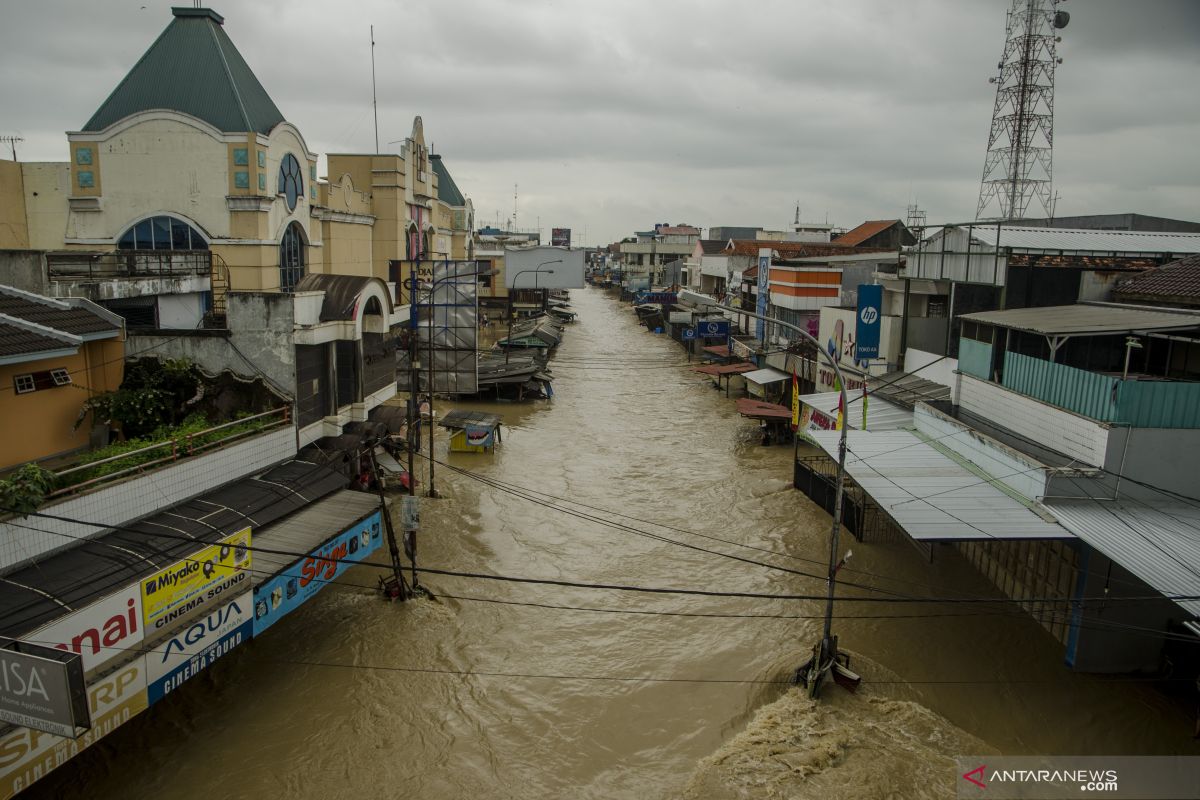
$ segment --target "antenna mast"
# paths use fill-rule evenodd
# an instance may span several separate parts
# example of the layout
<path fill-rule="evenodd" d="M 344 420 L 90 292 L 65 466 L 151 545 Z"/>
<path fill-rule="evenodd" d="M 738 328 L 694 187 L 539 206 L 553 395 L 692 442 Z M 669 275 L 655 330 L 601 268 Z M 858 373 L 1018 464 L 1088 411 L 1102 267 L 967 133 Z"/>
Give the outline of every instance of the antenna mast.
<path fill-rule="evenodd" d="M 16 143 L 25 141 L 22 137 L 11 135 L 6 136 L 0 136 L 0 143 L 9 143 L 12 151 L 12 159 L 15 163 L 17 159 L 16 151 L 15 147 Z"/>
<path fill-rule="evenodd" d="M 977 210 L 976 219 L 1022 219 L 1030 202 L 1035 196 L 1047 215 L 1053 214 L 1051 191 L 1052 169 L 1054 80 L 1056 66 L 1061 63 L 1056 48 L 1061 39 L 1056 32 L 1067 26 L 1069 14 L 1056 8 L 1065 0 L 1013 0 L 1007 13 L 1006 42 L 997 75 L 988 80 L 997 87 Z"/>
<path fill-rule="evenodd" d="M 372 88 L 375 136 L 375 153 L 379 155 L 379 142 L 378 123 L 377 104 L 376 85 L 375 62 L 374 49 L 375 51 L 375 42 L 373 36 L 373 25 L 370 25 L 370 32 L 371 59 L 372 73 Z"/>

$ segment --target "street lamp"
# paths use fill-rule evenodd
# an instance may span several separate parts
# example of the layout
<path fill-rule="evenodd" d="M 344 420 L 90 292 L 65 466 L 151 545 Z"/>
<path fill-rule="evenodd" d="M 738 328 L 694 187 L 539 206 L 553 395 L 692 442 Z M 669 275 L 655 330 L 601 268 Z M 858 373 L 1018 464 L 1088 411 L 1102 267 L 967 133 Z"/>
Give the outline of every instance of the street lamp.
<path fill-rule="evenodd" d="M 439 497 L 435 487 L 435 457 L 434 448 L 436 425 L 433 406 L 434 394 L 433 342 L 434 336 L 434 322 L 435 310 L 434 295 L 436 287 L 440 284 L 452 279 L 471 278 L 495 274 L 496 270 L 484 270 L 468 273 L 458 273 L 445 276 L 432 282 L 428 291 L 429 306 L 428 334 L 429 338 L 428 349 L 429 399 L 430 413 L 429 456 L 430 467 L 429 478 L 430 484 L 427 496 L 434 499 Z M 413 389 L 415 394 L 416 388 L 414 384 Z"/>
<path fill-rule="evenodd" d="M 552 264 L 561 264 L 563 259 L 557 259 L 540 263 L 536 268 L 518 271 L 513 277 L 512 286 L 508 294 L 508 333 L 506 339 L 505 355 L 506 353 L 505 363 L 509 363 L 509 357 L 511 349 L 512 324 L 513 316 L 513 299 L 512 290 L 516 288 L 517 280 L 522 274 L 531 273 L 535 273 L 535 290 L 537 281 L 537 274 L 543 271 L 542 267 Z M 545 270 L 545 274 L 554 274 L 554 270 Z"/>

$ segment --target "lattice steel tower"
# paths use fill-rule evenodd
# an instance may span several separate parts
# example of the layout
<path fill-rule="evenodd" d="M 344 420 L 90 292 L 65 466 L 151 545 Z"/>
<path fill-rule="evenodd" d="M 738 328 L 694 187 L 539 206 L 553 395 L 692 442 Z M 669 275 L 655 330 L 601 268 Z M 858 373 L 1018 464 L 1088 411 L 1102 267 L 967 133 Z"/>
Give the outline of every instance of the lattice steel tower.
<path fill-rule="evenodd" d="M 1053 215 L 1051 189 L 1052 169 L 1054 80 L 1056 66 L 1063 60 L 1057 56 L 1058 31 L 1068 25 L 1069 13 L 1057 9 L 1064 0 L 1012 0 L 1007 16 L 1007 34 L 1003 56 L 998 65 L 998 75 L 988 80 L 997 86 L 993 115 L 976 215 L 976 219 L 1016 219 L 1024 217 L 1031 199 L 1036 197 L 1048 217 Z"/>

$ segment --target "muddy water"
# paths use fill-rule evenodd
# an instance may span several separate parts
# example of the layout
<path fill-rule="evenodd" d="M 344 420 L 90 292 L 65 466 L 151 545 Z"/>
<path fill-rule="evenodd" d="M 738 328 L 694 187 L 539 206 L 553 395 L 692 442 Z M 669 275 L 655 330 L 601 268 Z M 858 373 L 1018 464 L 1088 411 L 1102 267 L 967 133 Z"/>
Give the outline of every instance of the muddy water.
<path fill-rule="evenodd" d="M 425 581 L 442 600 L 390 605 L 354 585 L 333 587 L 29 792 L 30 797 L 97 798 L 338 797 L 418 796 L 422 798 L 887 797 L 952 797 L 955 753 L 1194 753 L 1190 719 L 1142 685 L 1116 685 L 1065 672 L 1058 645 L 1033 622 L 1018 616 L 948 616 L 919 619 L 838 619 L 835 630 L 868 680 L 856 697 L 831 686 L 819 707 L 783 684 L 820 631 L 820 603 L 629 594 L 429 576 Z M 554 360 L 556 397 L 551 402 L 471 406 L 504 414 L 503 442 L 493 455 L 447 454 L 444 436 L 437 443 L 440 464 L 435 479 L 444 499 L 423 502 L 420 559 L 428 567 L 577 581 L 773 593 L 821 593 L 821 581 L 681 548 L 638 531 L 818 573 L 827 556 L 828 518 L 789 485 L 791 447 L 759 447 L 755 423 L 738 419 L 731 402 L 691 371 L 677 344 L 637 327 L 628 308 L 594 288 L 573 293 L 580 316 Z M 905 545 L 854 545 L 854 578 L 909 592 L 988 593 L 988 588 L 951 554 L 929 565 Z M 484 601 L 667 612 L 775 615 L 786 618 L 710 618 L 568 610 Z M 912 614 L 912 606 L 845 604 L 838 614 Z M 637 529 L 631 532 L 562 512 L 563 506 Z M 540 503 L 485 483 L 484 479 L 539 492 Z M 348 583 L 372 584 L 376 573 L 363 566 L 346 574 Z M 770 554 L 694 536 L 693 532 L 776 552 Z"/>

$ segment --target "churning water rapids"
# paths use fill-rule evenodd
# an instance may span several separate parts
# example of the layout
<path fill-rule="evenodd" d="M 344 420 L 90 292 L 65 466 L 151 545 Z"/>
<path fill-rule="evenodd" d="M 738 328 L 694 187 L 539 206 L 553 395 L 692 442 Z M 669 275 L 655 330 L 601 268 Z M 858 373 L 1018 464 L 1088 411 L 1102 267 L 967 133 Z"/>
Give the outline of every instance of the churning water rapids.
<path fill-rule="evenodd" d="M 29 790 L 28 798 L 364 798 L 413 796 L 426 800 L 501 798 L 954 797 L 954 755 L 988 753 L 1135 754 L 1196 753 L 1189 716 L 1143 684 L 1117 684 L 1071 673 L 1061 665 L 1061 647 L 1025 615 L 972 615 L 970 607 L 840 603 L 836 614 L 875 617 L 835 620 L 834 629 L 866 680 L 856 696 L 830 684 L 818 705 L 785 683 L 820 633 L 822 603 L 636 594 L 432 576 L 423 579 L 441 600 L 387 605 L 372 589 L 377 571 L 358 566 L 309 603 Z M 590 287 L 572 293 L 579 316 L 553 360 L 555 399 L 528 404 L 463 404 L 504 415 L 503 441 L 493 455 L 448 454 L 444 434 L 437 440 L 439 500 L 422 500 L 419 562 L 426 567 L 586 582 L 769 593 L 822 594 L 823 581 L 687 549 L 643 533 L 820 574 L 827 559 L 829 517 L 790 485 L 792 447 L 761 447 L 756 423 L 738 418 L 732 403 L 692 370 L 678 344 L 638 327 L 628 305 Z M 939 554 L 932 565 L 905 544 L 857 544 L 845 536 L 855 553 L 848 576 L 910 593 L 994 594 L 954 553 Z M 609 613 L 486 602 L 482 600 L 639 611 L 776 615 L 762 619 Z M 518 673 L 526 677 L 460 674 L 469 672 Z"/>

